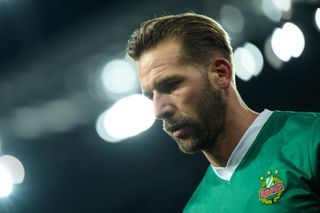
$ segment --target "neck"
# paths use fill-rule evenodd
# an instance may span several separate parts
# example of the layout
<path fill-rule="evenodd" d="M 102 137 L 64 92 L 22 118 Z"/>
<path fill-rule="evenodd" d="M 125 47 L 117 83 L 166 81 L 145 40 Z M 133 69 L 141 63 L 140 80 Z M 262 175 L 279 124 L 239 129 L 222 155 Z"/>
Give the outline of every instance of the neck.
<path fill-rule="evenodd" d="M 225 167 L 233 151 L 240 141 L 242 137 L 258 115 L 259 114 L 248 108 L 237 94 L 235 93 L 236 98 L 230 99 L 235 101 L 232 103 L 227 103 L 225 124 L 224 128 L 217 138 L 212 144 L 209 148 L 202 150 L 203 153 L 208 160 L 213 166 L 220 167 Z"/>

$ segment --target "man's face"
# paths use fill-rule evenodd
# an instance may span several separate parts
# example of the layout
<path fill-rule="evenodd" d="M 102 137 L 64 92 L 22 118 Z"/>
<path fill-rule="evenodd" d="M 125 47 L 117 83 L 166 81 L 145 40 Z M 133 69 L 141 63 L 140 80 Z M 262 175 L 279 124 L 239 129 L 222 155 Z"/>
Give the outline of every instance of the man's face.
<path fill-rule="evenodd" d="M 208 77 L 208 71 L 201 70 L 191 65 L 182 65 L 178 63 L 180 47 L 179 43 L 172 40 L 168 40 L 159 44 L 157 47 L 146 52 L 142 55 L 138 63 L 139 76 L 143 92 L 148 97 L 153 100 L 155 116 L 163 121 L 163 128 L 177 143 L 179 147 L 183 152 L 190 153 L 205 149 L 212 145 L 224 127 L 225 117 L 225 103 L 219 89 L 215 89 Z"/>

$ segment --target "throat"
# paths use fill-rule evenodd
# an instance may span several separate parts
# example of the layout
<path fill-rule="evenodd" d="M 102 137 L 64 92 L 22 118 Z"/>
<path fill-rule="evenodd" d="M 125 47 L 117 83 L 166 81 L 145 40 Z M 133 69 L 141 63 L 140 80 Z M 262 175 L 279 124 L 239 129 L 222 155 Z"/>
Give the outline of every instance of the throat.
<path fill-rule="evenodd" d="M 212 165 L 216 167 L 226 167 L 229 160 L 233 152 L 239 143 L 240 143 L 241 139 L 255 119 L 259 115 L 256 113 L 250 113 L 242 119 L 238 119 L 237 122 L 229 122 L 225 125 L 226 129 L 224 129 L 211 146 L 203 150 L 202 151 L 205 156 Z"/>
<path fill-rule="evenodd" d="M 227 138 L 222 135 L 219 135 L 222 139 L 219 140 L 219 138 L 209 147 L 203 150 L 202 151 L 205 156 L 210 163 L 211 164 L 216 167 L 224 167 L 226 166 L 231 155 L 233 151 L 237 145 L 239 141 L 240 140 L 227 140 Z"/>

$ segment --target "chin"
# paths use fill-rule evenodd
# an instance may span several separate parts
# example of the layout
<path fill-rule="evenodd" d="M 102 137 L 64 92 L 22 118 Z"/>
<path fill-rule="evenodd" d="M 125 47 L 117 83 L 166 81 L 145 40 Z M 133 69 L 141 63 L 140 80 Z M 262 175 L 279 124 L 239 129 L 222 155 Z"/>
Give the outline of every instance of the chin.
<path fill-rule="evenodd" d="M 198 140 L 182 139 L 175 139 L 178 145 L 180 150 L 184 153 L 188 154 L 192 154 L 196 153 L 200 151 L 204 148 L 204 143 Z"/>

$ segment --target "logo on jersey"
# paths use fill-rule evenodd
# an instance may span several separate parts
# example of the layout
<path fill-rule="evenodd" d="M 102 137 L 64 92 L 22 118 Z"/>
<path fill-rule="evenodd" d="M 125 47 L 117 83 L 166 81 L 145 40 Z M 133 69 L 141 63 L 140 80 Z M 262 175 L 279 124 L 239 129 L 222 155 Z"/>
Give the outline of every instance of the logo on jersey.
<path fill-rule="evenodd" d="M 262 176 L 259 181 L 263 181 L 259 191 L 259 200 L 263 203 L 269 205 L 276 203 L 280 198 L 284 192 L 284 184 L 282 180 L 275 176 L 280 172 L 277 170 L 275 170 L 273 174 L 271 171 L 268 171 L 268 176 L 266 177 Z"/>

